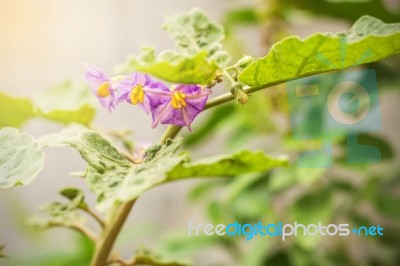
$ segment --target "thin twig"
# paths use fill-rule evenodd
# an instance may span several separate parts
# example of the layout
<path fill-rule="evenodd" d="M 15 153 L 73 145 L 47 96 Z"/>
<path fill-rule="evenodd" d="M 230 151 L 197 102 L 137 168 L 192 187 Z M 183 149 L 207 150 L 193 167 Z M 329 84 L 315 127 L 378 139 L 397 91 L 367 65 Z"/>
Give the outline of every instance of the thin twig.
<path fill-rule="evenodd" d="M 89 215 L 95 220 L 96 220 L 101 227 L 102 228 L 106 227 L 105 226 L 105 221 L 96 213 L 87 206 L 83 208 L 80 209 L 84 211 Z"/>
<path fill-rule="evenodd" d="M 213 107 L 217 106 L 235 99 L 234 95 L 230 93 L 225 93 L 214 98 L 207 102 L 204 109 L 205 110 L 209 109 Z M 284 81 L 280 81 L 274 82 L 261 86 L 255 87 L 251 87 L 243 89 L 244 92 L 249 95 L 253 93 L 282 83 L 286 82 L 286 80 Z"/>
<path fill-rule="evenodd" d="M 224 70 L 222 71 L 224 75 L 225 76 L 227 77 L 229 81 L 232 85 L 236 83 L 236 82 L 233 78 L 228 72 L 227 70 Z"/>
<path fill-rule="evenodd" d="M 88 228 L 83 225 L 71 223 L 67 224 L 59 223 L 55 222 L 51 222 L 50 225 L 50 226 L 55 227 L 64 227 L 69 228 L 78 232 L 86 236 L 95 243 L 96 243 L 98 237 L 97 236 L 92 230 Z"/>

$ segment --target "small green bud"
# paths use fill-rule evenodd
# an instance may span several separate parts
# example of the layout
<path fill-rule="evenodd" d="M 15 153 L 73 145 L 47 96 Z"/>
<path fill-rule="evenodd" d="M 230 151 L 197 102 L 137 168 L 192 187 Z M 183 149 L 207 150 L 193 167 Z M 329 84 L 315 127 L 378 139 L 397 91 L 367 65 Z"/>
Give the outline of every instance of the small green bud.
<path fill-rule="evenodd" d="M 223 72 L 219 70 L 217 70 L 216 75 L 215 81 L 218 83 L 221 83 L 223 80 Z"/>
<path fill-rule="evenodd" d="M 243 87 L 244 86 L 240 83 L 238 82 L 234 84 L 230 87 L 230 92 L 234 95 L 238 102 L 242 104 L 243 105 L 247 103 L 248 101 L 248 95 L 244 92 Z"/>
<path fill-rule="evenodd" d="M 219 83 L 223 82 L 223 78 L 221 77 L 217 77 L 215 81 L 218 83 Z"/>
<path fill-rule="evenodd" d="M 246 67 L 254 61 L 254 58 L 250 56 L 245 56 L 243 57 L 238 61 L 236 65 L 241 68 L 245 68 Z"/>
<path fill-rule="evenodd" d="M 214 87 L 217 83 L 217 81 L 215 80 L 213 80 L 207 84 L 207 87 L 210 88 Z"/>

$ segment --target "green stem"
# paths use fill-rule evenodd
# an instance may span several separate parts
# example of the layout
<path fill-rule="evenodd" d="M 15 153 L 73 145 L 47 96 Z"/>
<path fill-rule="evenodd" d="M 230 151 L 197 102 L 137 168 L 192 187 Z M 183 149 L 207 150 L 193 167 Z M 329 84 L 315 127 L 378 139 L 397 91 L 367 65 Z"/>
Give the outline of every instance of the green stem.
<path fill-rule="evenodd" d="M 232 85 L 236 83 L 236 82 L 233 78 L 228 72 L 227 70 L 222 70 L 223 74 L 227 77 L 229 81 Z"/>
<path fill-rule="evenodd" d="M 101 228 L 104 228 L 105 227 L 105 223 L 103 219 L 99 216 L 91 209 L 87 206 L 79 208 L 84 211 L 96 221 L 97 221 Z"/>
<path fill-rule="evenodd" d="M 214 98 L 207 102 L 205 106 L 204 110 L 210 109 L 211 108 L 225 103 L 235 99 L 235 96 L 231 93 L 225 93 Z M 270 87 L 276 85 L 286 82 L 287 81 L 279 81 L 271 83 L 270 83 L 266 85 L 257 87 L 252 87 L 244 89 L 243 90 L 245 93 L 249 95 L 253 93 Z"/>
<path fill-rule="evenodd" d="M 164 143 L 167 139 L 171 138 L 171 139 L 175 138 L 182 128 L 181 126 L 171 125 L 169 126 L 168 126 L 166 130 L 162 136 L 160 140 L 160 143 Z"/>
<path fill-rule="evenodd" d="M 90 266 L 103 266 L 107 265 L 108 258 L 111 251 L 119 233 L 134 204 L 135 200 L 121 204 L 112 219 L 113 218 L 109 224 L 105 228 L 99 240 L 96 244 L 96 249 Z"/>
<path fill-rule="evenodd" d="M 134 204 L 135 200 L 121 204 L 109 223 L 106 226 L 97 244 L 94 256 L 92 260 L 91 266 L 103 266 L 107 265 L 108 258 L 117 237 L 130 211 Z M 206 104 L 205 109 L 209 109 L 232 100 L 236 98 L 230 93 L 225 93 L 211 100 Z M 163 135 L 160 140 L 161 143 L 165 142 L 167 139 L 171 138 L 171 139 L 175 138 L 180 131 L 182 127 L 173 125 L 170 125 L 167 129 Z M 280 82 L 271 83 L 265 86 L 255 87 L 244 89 L 245 94 L 249 94 L 284 82 L 286 81 L 278 81 Z M 231 81 L 235 82 L 228 72 L 228 78 L 230 77 Z"/>
<path fill-rule="evenodd" d="M 74 230 L 88 237 L 94 243 L 96 243 L 97 239 L 97 237 L 95 233 L 90 229 L 82 225 L 78 224 L 71 223 L 67 224 L 53 222 L 49 224 L 49 226 L 54 227 L 66 227 L 70 229 Z"/>

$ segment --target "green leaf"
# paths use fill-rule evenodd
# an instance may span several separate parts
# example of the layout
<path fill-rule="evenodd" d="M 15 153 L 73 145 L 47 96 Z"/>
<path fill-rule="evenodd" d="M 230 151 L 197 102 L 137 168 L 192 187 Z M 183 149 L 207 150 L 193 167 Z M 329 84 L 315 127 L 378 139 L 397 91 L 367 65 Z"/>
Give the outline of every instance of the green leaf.
<path fill-rule="evenodd" d="M 34 101 L 39 110 L 40 115 L 47 119 L 67 124 L 73 122 L 88 125 L 93 120 L 95 113 L 94 102 L 93 104 L 94 98 L 86 85 L 73 83 L 67 81 L 50 88 L 34 99 Z"/>
<path fill-rule="evenodd" d="M 336 34 L 316 34 L 304 40 L 294 36 L 286 38 L 274 45 L 266 56 L 257 60 L 246 68 L 243 71 L 239 76 L 240 81 L 252 87 L 273 85 L 279 83 L 295 78 L 299 78 L 329 71 L 342 69 L 383 59 L 396 54 L 400 53 L 400 24 L 386 24 L 379 20 L 369 16 L 363 16 L 358 20 L 348 32 Z"/>
<path fill-rule="evenodd" d="M 148 250 L 143 248 L 139 250 L 138 250 L 135 255 L 133 260 L 135 263 L 135 265 L 143 265 L 162 266 L 187 266 L 192 264 L 188 261 L 184 260 L 166 259 L 154 254 Z"/>
<path fill-rule="evenodd" d="M 79 151 L 82 157 L 89 165 L 85 175 L 89 188 L 96 194 L 99 204 L 106 200 L 114 202 L 115 198 L 113 195 L 115 190 L 127 176 L 132 165 L 127 159 L 122 155 L 105 139 L 99 134 L 92 132 L 85 132 L 72 139 L 67 140 L 68 143 Z"/>
<path fill-rule="evenodd" d="M 130 162 L 105 139 L 97 133 L 87 131 L 80 134 L 76 134 L 71 137 L 71 133 L 65 134 L 70 136 L 66 138 L 65 142 L 77 149 L 89 165 L 86 172 L 86 180 L 90 189 L 96 194 L 98 203 L 98 209 L 104 211 L 108 209 L 117 202 L 124 202 L 133 200 L 149 189 L 155 186 L 172 180 L 190 178 L 202 176 L 208 176 L 212 177 L 221 176 L 235 176 L 246 173 L 252 173 L 268 171 L 275 167 L 281 166 L 287 164 L 287 158 L 275 157 L 270 157 L 261 152 L 257 152 L 243 151 L 232 155 L 216 157 L 191 163 L 187 154 L 175 155 L 176 150 L 180 147 L 181 140 L 169 140 L 164 144 L 155 145 L 148 148 L 145 152 L 145 162 L 138 164 L 134 164 Z M 70 196 L 71 193 L 63 193 Z"/>
<path fill-rule="evenodd" d="M 229 54 L 222 49 L 221 41 L 226 37 L 222 26 L 213 22 L 207 17 L 205 13 L 197 8 L 195 8 L 188 12 L 176 15 L 167 19 L 164 24 L 163 27 L 175 40 L 177 46 L 183 51 L 189 54 L 194 55 L 203 51 L 207 51 L 209 59 L 214 60 L 218 65 L 222 67 L 227 65 L 231 59 Z"/>
<path fill-rule="evenodd" d="M 64 217 L 70 213 L 78 209 L 78 207 L 74 204 L 66 204 L 58 202 L 51 202 L 51 203 L 44 205 L 40 208 L 41 210 L 42 211 L 48 214 L 53 217 L 60 217 L 60 216 Z"/>
<path fill-rule="evenodd" d="M 193 83 L 200 84 L 207 84 L 215 79 L 218 68 L 215 62 L 207 59 L 207 51 L 199 51 L 198 53 L 191 55 L 185 55 L 175 51 L 165 51 L 158 56 L 155 55 L 154 49 L 145 47 L 143 53 L 137 57 L 132 56 L 124 63 L 118 67 L 117 72 L 120 73 L 127 73 L 133 70 L 145 72 L 167 81 L 178 83 L 185 83 L 189 84 Z"/>
<path fill-rule="evenodd" d="M 36 229 L 41 230 L 48 229 L 54 227 L 69 227 L 72 225 L 83 225 L 86 220 L 78 211 L 78 209 L 71 209 L 67 207 L 69 206 L 59 202 L 53 202 L 46 205 L 43 205 L 40 210 L 48 215 L 45 216 L 33 217 L 28 220 L 28 223 Z"/>
<path fill-rule="evenodd" d="M 87 131 L 79 135 L 74 138 L 67 139 L 66 142 L 75 148 L 79 151 L 83 159 L 87 161 L 89 165 L 95 169 L 100 173 L 105 173 L 106 171 L 118 169 L 128 169 L 132 164 L 115 148 L 111 145 L 109 141 L 104 138 L 99 134 L 91 131 Z"/>
<path fill-rule="evenodd" d="M 69 206 L 73 207 L 74 208 L 86 208 L 87 206 L 86 202 L 85 204 L 85 199 L 83 191 L 79 189 L 75 188 L 65 188 L 60 191 L 60 194 L 70 200 Z"/>
<path fill-rule="evenodd" d="M 87 176 L 89 185 L 99 197 L 99 204 L 98 208 L 101 210 L 106 210 L 115 202 L 125 202 L 135 199 L 149 189 L 166 181 L 166 174 L 179 164 L 186 159 L 186 156 L 173 157 L 173 155 L 180 145 L 180 140 L 175 141 L 171 141 L 166 144 L 156 145 L 150 148 L 151 154 L 148 153 L 147 160 L 140 164 L 135 165 L 131 164 L 129 169 L 121 170 L 115 169 L 108 173 L 102 175 L 89 171 Z"/>
<path fill-rule="evenodd" d="M 31 219 L 31 224 L 37 227 L 42 229 L 47 228 L 54 226 L 58 226 L 63 225 L 67 226 L 71 224 L 81 224 L 85 221 L 78 211 L 80 209 L 84 209 L 88 206 L 84 201 L 84 193 L 80 189 L 74 188 L 65 188 L 60 191 L 60 194 L 65 197 L 70 201 L 66 203 L 59 202 L 57 201 L 44 205 L 40 208 L 42 212 L 48 214 L 48 217 L 43 217 L 35 218 Z"/>
<path fill-rule="evenodd" d="M 204 159 L 194 162 L 186 162 L 176 167 L 168 173 L 168 179 L 171 180 L 182 179 L 196 177 L 231 177 L 243 174 L 265 172 L 277 167 L 287 165 L 288 161 L 287 157 L 270 157 L 261 151 L 251 152 L 253 151 L 244 150 L 230 155 L 216 156 Z"/>
<path fill-rule="evenodd" d="M 44 154 L 39 145 L 33 137 L 25 133 L 21 134 L 16 128 L 2 128 L 0 131 L 0 189 L 5 189 L 20 185 L 26 185 L 32 182 L 35 178 L 42 170 L 44 166 Z"/>
<path fill-rule="evenodd" d="M 66 124 L 71 123 L 79 123 L 87 126 L 93 120 L 95 113 L 94 103 L 94 98 L 91 94 L 90 90 L 84 85 L 66 81 L 58 85 L 52 87 L 42 93 L 32 101 L 26 98 L 12 97 L 0 91 L 0 127 L 10 126 L 11 127 L 20 127 L 30 119 L 40 117 L 62 123 Z"/>
<path fill-rule="evenodd" d="M 84 201 L 84 193 L 80 189 L 74 188 L 66 188 L 62 190 L 61 189 L 60 194 L 70 200 L 66 203 L 55 201 L 45 205 L 41 206 L 40 210 L 48 215 L 44 217 L 35 217 L 30 220 L 30 224 L 40 229 L 45 229 L 56 226 L 65 226 L 67 227 L 73 224 L 84 224 L 85 220 L 79 212 L 80 209 L 84 209 L 88 206 Z"/>
<path fill-rule="evenodd" d="M 125 202 L 136 198 L 145 191 L 152 187 L 165 181 L 165 173 L 184 160 L 185 156 L 173 157 L 172 156 L 179 146 L 180 141 L 171 141 L 166 144 L 158 145 L 153 146 L 147 150 L 147 160 L 140 164 L 133 164 L 126 159 L 123 155 L 98 133 L 87 131 L 72 137 L 66 138 L 65 142 L 77 149 L 89 165 L 86 172 L 86 180 L 90 189 L 96 194 L 98 203 L 98 208 L 104 211 L 111 207 L 116 202 Z"/>
<path fill-rule="evenodd" d="M 22 98 L 12 97 L 0 91 L 0 127 L 10 126 L 11 127 L 19 127 L 25 123 L 26 121 L 35 116 L 34 108 L 30 100 L 26 98 Z"/>
<path fill-rule="evenodd" d="M 311 12 L 319 16 L 323 15 L 332 17 L 335 19 L 344 19 L 349 20 L 354 22 L 361 16 L 367 14 L 372 14 L 376 17 L 380 19 L 384 19 L 389 22 L 398 22 L 400 19 L 400 9 L 390 8 L 385 1 L 379 0 L 355 1 L 328 1 L 312 0 L 304 1 L 290 0 L 283 3 L 291 8 L 295 7 L 303 11 Z"/>
<path fill-rule="evenodd" d="M 167 81 L 176 83 L 199 84 L 208 84 L 216 78 L 218 69 L 226 66 L 229 62 L 231 57 L 227 52 L 223 50 L 220 42 L 225 38 L 223 27 L 210 21 L 206 15 L 200 9 L 194 9 L 187 13 L 181 14 L 168 18 L 162 27 L 174 38 L 180 51 L 167 50 L 156 56 L 154 49 L 149 47 L 144 48 L 142 54 L 135 56 L 131 56 L 127 61 L 117 68 L 117 73 L 125 73 L 134 70 L 140 71 L 151 74 Z"/>
<path fill-rule="evenodd" d="M 111 145 L 109 141 L 99 134 L 89 130 L 81 126 L 71 126 L 56 134 L 47 135 L 41 138 L 40 142 L 42 146 L 51 147 L 59 147 L 70 146 L 78 150 L 82 157 L 88 164 L 86 171 L 77 173 L 78 176 L 86 178 L 89 188 L 96 194 L 98 202 L 102 202 L 106 198 L 110 197 L 111 191 L 124 180 L 133 164 L 126 159 L 116 148 Z M 80 195 L 79 191 L 67 189 L 60 192 L 63 196 L 74 199 Z"/>

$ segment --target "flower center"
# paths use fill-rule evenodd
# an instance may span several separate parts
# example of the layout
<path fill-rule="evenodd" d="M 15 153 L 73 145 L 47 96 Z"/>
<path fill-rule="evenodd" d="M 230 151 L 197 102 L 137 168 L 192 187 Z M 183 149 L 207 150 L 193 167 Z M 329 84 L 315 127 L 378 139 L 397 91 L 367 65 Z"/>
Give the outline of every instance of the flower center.
<path fill-rule="evenodd" d="M 144 99 L 144 95 L 143 86 L 141 83 L 139 83 L 133 87 L 132 88 L 130 95 L 130 99 L 132 104 L 135 105 L 139 103 L 143 103 Z"/>
<path fill-rule="evenodd" d="M 172 96 L 171 104 L 173 108 L 178 109 L 183 108 L 181 107 L 186 107 L 187 104 L 186 103 L 184 99 L 186 98 L 186 96 L 183 92 L 177 91 L 178 92 L 174 92 Z"/>
<path fill-rule="evenodd" d="M 111 86 L 109 82 L 108 81 L 101 83 L 97 90 L 97 92 L 98 96 L 102 98 L 106 97 L 110 95 L 110 88 Z"/>

